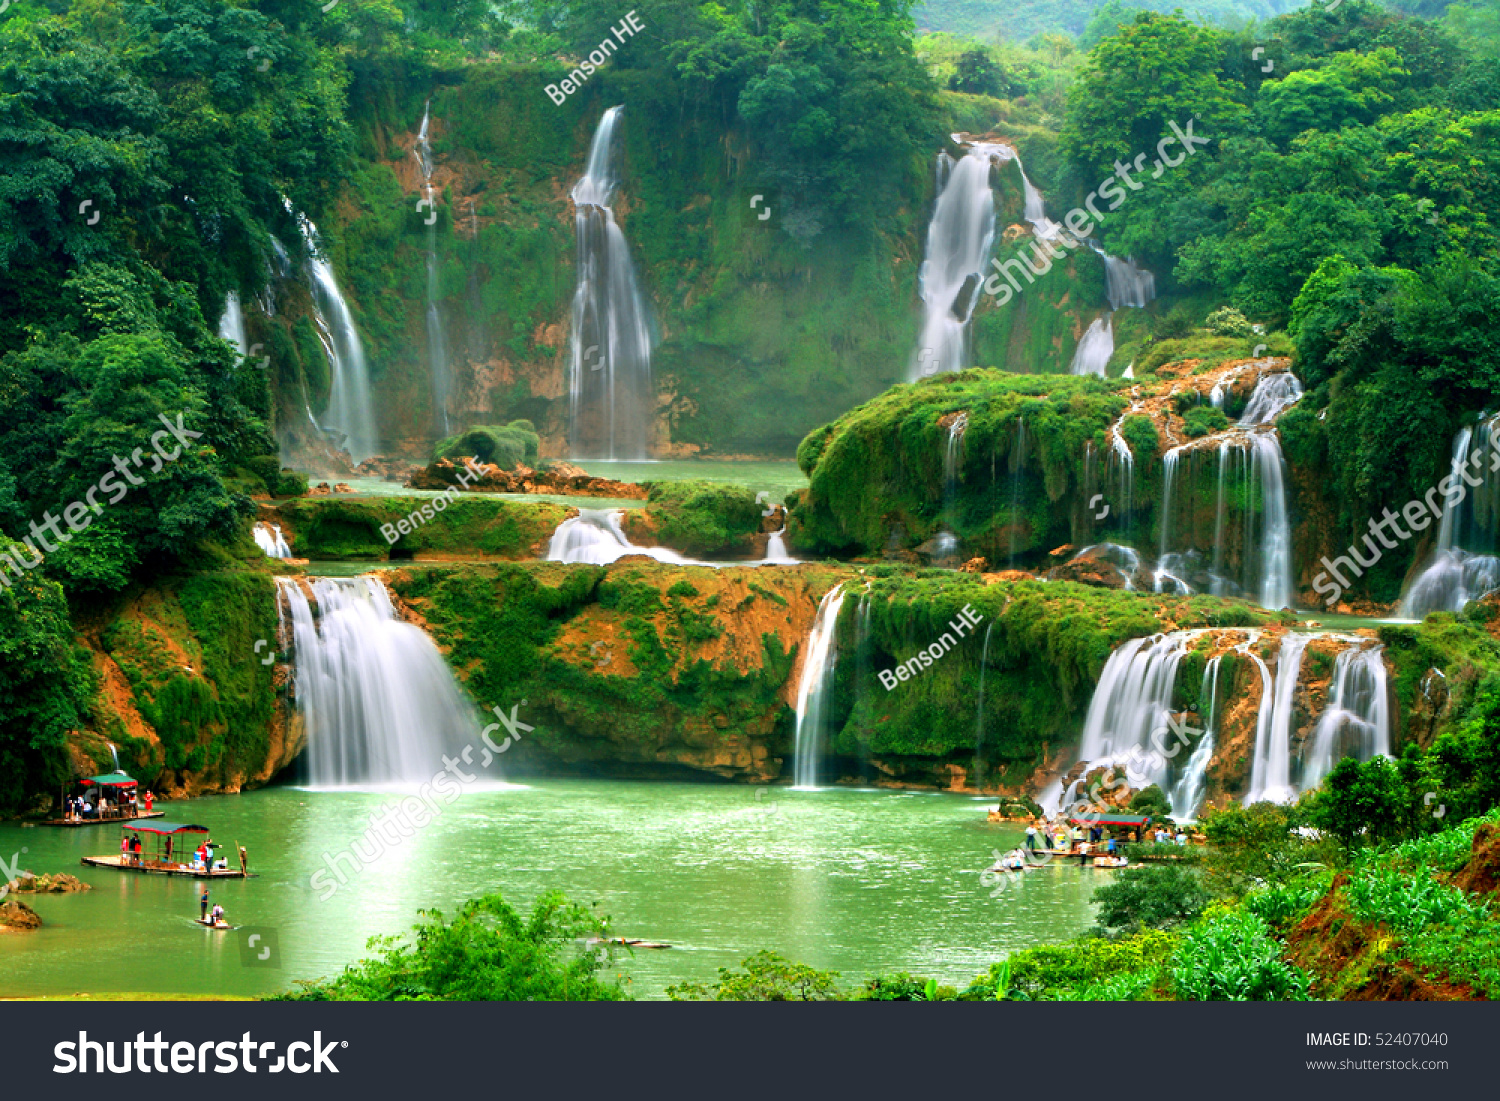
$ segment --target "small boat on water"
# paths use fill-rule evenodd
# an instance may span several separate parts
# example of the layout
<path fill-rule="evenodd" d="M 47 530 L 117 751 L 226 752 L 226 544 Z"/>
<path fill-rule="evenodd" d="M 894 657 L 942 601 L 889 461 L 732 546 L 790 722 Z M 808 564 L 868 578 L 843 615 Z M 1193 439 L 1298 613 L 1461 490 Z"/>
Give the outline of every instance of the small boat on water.
<path fill-rule="evenodd" d="M 211 918 L 198 918 L 192 920 L 197 924 L 216 931 L 227 931 L 232 930 L 236 927 L 223 920 L 215 920 Z"/>
<path fill-rule="evenodd" d="M 230 868 L 227 858 L 217 858 L 207 867 L 189 846 L 194 835 L 209 835 L 209 828 L 200 825 L 157 822 L 147 825 L 132 820 L 122 824 L 122 837 L 129 838 L 138 835 L 153 839 L 152 854 L 128 852 L 123 846 L 121 853 L 81 858 L 81 865 L 142 873 L 207 879 L 250 878 L 244 850 L 239 850 L 239 868 Z"/>
<path fill-rule="evenodd" d="M 644 939 L 620 937 L 616 936 L 603 938 L 595 937 L 590 938 L 585 942 L 590 946 L 608 945 L 614 947 L 625 947 L 633 949 L 667 949 L 673 947 L 668 943 L 648 941 Z"/>

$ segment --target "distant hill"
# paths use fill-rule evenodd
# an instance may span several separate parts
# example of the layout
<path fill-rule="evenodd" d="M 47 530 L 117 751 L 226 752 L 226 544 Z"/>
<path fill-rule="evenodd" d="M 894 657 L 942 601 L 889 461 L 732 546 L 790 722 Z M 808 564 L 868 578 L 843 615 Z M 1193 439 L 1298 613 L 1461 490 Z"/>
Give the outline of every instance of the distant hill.
<path fill-rule="evenodd" d="M 1023 42 L 1041 33 L 1062 31 L 1076 37 L 1082 34 L 1091 14 L 1107 0 L 927 0 L 914 9 L 918 30 L 946 32 L 989 40 L 997 36 Z M 1122 0 L 1127 6 L 1166 12 L 1181 8 L 1189 16 L 1219 24 L 1233 26 L 1255 19 L 1264 20 L 1307 5 L 1304 0 Z M 1387 8 L 1431 19 L 1442 15 L 1450 0 L 1384 0 Z"/>

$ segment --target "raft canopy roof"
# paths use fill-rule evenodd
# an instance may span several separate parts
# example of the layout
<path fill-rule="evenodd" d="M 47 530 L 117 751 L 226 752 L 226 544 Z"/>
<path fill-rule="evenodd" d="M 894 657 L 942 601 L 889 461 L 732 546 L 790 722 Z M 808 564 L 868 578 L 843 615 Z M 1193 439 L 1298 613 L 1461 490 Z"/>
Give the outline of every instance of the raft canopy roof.
<path fill-rule="evenodd" d="M 149 824 L 140 824 L 134 820 L 126 820 L 121 826 L 126 832 L 155 834 L 162 835 L 172 835 L 184 833 L 202 833 L 206 834 L 210 832 L 208 828 L 200 825 L 190 824 L 179 824 L 160 821 L 156 821 Z"/>
<path fill-rule="evenodd" d="M 92 785 L 118 787 L 137 787 L 139 782 L 120 771 L 84 779 L 78 782 L 87 785 Z"/>
<path fill-rule="evenodd" d="M 1153 819 L 1151 815 L 1099 814 L 1097 815 L 1076 816 L 1069 819 L 1071 823 L 1079 825 L 1118 826 L 1133 828 L 1143 827 Z"/>

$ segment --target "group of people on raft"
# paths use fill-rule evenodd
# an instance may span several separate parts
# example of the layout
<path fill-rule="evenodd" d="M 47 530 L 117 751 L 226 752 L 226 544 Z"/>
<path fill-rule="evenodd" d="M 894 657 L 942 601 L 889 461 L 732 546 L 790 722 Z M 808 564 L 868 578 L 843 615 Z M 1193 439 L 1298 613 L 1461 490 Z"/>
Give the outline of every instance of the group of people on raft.
<path fill-rule="evenodd" d="M 148 790 L 138 798 L 133 788 L 124 791 L 118 800 L 112 801 L 102 791 L 96 804 L 87 793 L 69 797 L 64 801 L 63 816 L 65 821 L 80 821 L 111 818 L 131 818 L 153 811 L 154 793 Z"/>

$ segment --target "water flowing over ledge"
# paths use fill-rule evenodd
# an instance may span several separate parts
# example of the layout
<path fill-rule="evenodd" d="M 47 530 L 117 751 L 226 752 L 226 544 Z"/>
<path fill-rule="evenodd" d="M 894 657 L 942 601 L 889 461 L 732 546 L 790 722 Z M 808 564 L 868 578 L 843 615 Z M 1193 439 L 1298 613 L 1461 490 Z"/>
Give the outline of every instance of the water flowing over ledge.
<path fill-rule="evenodd" d="M 457 756 L 478 742 L 483 724 L 450 671 L 440 651 L 422 630 L 399 619 L 384 582 L 369 576 L 353 578 L 310 578 L 307 583 L 312 598 L 295 579 L 277 578 L 282 619 L 290 618 L 297 704 L 306 722 L 305 769 L 310 787 L 343 788 L 427 783 L 444 766 L 443 755 Z"/>

